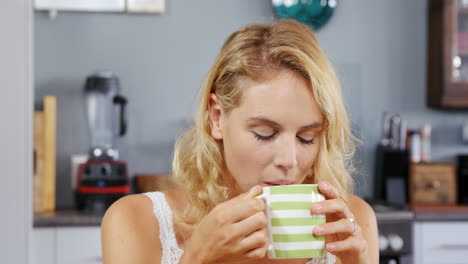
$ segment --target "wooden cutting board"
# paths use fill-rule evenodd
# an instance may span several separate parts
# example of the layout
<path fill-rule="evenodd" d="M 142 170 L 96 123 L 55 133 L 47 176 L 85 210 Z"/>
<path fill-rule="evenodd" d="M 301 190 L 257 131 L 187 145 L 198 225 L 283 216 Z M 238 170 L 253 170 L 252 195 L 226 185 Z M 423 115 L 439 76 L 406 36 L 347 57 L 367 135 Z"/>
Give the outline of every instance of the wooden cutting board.
<path fill-rule="evenodd" d="M 55 211 L 55 194 L 56 190 L 55 186 L 56 168 L 55 170 L 56 156 L 56 113 L 57 105 L 55 96 L 44 96 L 43 111 L 38 111 L 34 113 L 34 179 L 33 183 L 34 193 L 34 213 L 45 212 Z"/>

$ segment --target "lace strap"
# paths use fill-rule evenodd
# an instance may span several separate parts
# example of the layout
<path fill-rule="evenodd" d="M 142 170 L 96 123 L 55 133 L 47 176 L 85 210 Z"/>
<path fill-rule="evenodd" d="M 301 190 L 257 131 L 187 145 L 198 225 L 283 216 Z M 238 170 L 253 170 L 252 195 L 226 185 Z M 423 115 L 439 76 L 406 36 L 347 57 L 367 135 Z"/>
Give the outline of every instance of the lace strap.
<path fill-rule="evenodd" d="M 325 251 L 324 254 L 324 256 L 320 258 L 314 258 L 312 259 L 308 262 L 305 264 L 334 264 L 336 263 L 336 259 L 335 255 L 332 254 L 327 251 Z"/>
<path fill-rule="evenodd" d="M 149 192 L 144 194 L 152 200 L 153 208 L 153 212 L 157 219 L 158 219 L 159 225 L 160 239 L 162 247 L 162 251 L 163 255 L 162 259 L 171 259 L 171 257 L 164 255 L 175 250 L 179 250 L 173 227 L 173 218 L 171 209 L 168 204 L 164 195 L 162 192 Z"/>

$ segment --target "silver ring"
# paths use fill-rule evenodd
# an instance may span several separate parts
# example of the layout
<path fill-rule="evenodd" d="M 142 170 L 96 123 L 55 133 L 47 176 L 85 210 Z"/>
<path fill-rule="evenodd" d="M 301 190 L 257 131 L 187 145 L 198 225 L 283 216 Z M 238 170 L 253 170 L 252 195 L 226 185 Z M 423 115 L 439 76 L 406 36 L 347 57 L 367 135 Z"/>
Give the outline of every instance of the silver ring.
<path fill-rule="evenodd" d="M 348 218 L 348 222 L 349 220 L 353 225 L 353 229 L 351 233 L 352 235 L 356 230 L 356 223 L 354 219 L 352 218 Z"/>

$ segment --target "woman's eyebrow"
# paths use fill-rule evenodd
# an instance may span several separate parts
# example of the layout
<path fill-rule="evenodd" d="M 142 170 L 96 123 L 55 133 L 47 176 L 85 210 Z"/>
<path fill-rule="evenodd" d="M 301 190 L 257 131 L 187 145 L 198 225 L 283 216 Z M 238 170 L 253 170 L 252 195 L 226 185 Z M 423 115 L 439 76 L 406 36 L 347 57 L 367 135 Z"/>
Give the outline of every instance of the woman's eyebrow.
<path fill-rule="evenodd" d="M 281 125 L 275 121 L 272 120 L 264 117 L 259 116 L 261 117 L 252 117 L 247 120 L 249 122 L 257 122 L 264 123 L 272 125 L 276 127 L 281 127 Z M 301 127 L 301 129 L 311 129 L 320 128 L 322 127 L 322 123 L 320 122 L 314 122 L 314 123 L 307 125 Z"/>
<path fill-rule="evenodd" d="M 311 129 L 320 128 L 322 127 L 322 123 L 320 122 L 314 122 L 314 123 L 301 127 L 301 129 Z"/>
<path fill-rule="evenodd" d="M 252 117 L 247 120 L 249 122 L 256 122 L 269 124 L 277 127 L 281 127 L 281 125 L 275 121 L 272 120 L 264 117 Z"/>

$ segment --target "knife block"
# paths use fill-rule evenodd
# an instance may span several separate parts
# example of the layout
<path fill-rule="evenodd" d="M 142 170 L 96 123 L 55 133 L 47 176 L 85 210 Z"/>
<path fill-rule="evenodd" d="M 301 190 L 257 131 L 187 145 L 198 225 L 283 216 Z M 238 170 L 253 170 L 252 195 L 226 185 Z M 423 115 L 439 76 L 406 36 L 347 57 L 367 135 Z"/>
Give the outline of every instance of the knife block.
<path fill-rule="evenodd" d="M 35 213 L 55 211 L 55 195 L 56 191 L 55 184 L 56 170 L 55 166 L 56 160 L 55 154 L 56 150 L 56 110 L 57 108 L 56 97 L 52 96 L 45 96 L 43 100 L 43 111 L 34 111 L 34 177 L 33 181 L 34 199 L 33 207 Z"/>
<path fill-rule="evenodd" d="M 378 145 L 376 152 L 376 164 L 375 168 L 376 170 L 375 191 L 374 195 L 377 200 L 384 201 L 393 204 L 400 205 L 404 205 L 408 203 L 408 185 L 409 163 L 409 152 L 406 150 L 401 150 L 393 149 Z"/>

